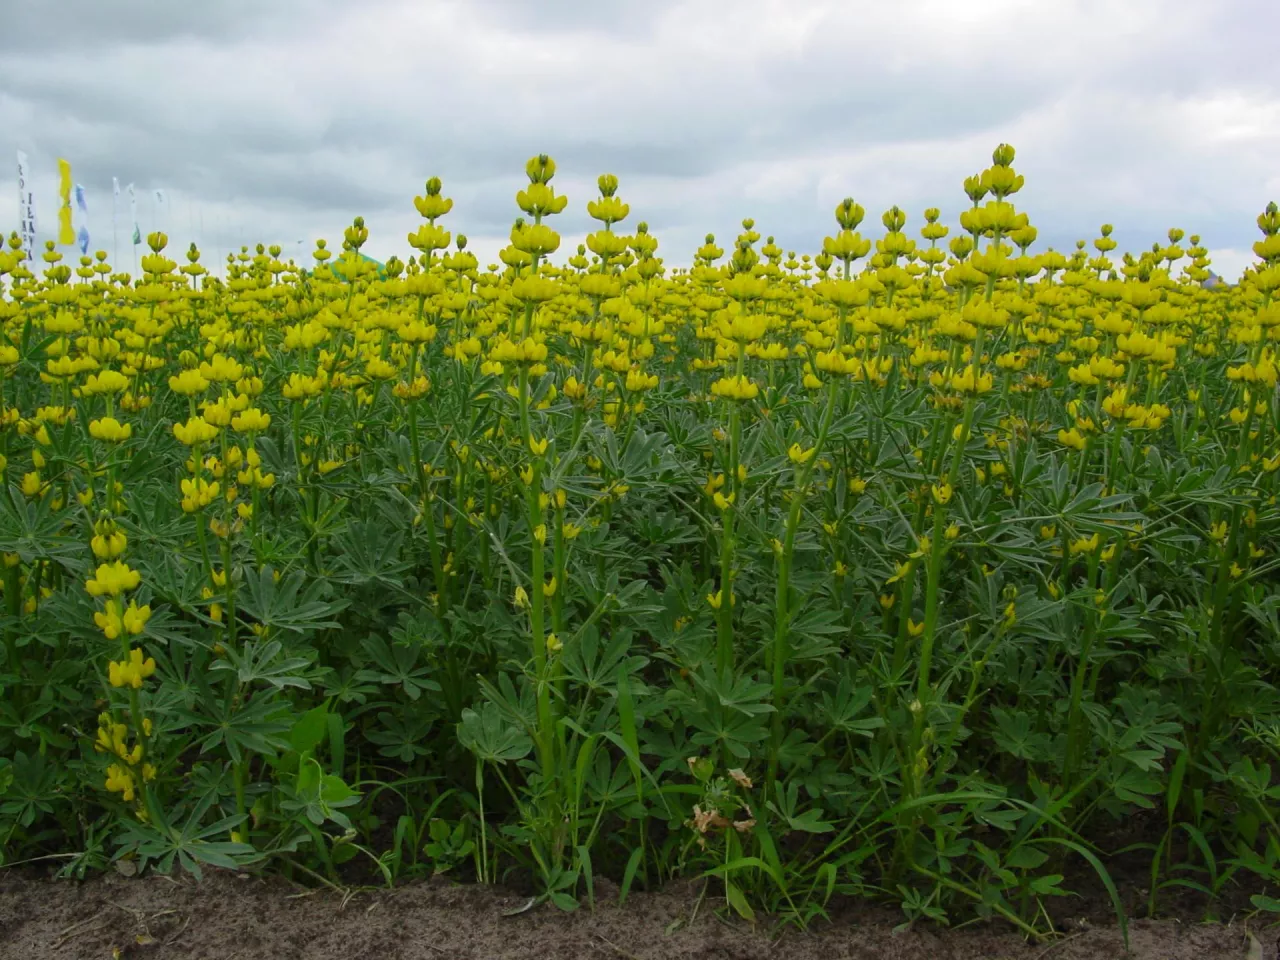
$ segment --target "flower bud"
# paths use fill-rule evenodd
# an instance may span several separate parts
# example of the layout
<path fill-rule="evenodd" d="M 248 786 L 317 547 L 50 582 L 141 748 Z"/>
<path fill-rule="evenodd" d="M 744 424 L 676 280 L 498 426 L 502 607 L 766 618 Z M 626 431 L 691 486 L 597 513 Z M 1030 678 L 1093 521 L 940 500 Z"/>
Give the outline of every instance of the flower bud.
<path fill-rule="evenodd" d="M 837 221 L 843 230 L 855 230 L 865 216 L 865 210 L 851 198 L 846 198 L 836 207 L 835 214 Z"/>
<path fill-rule="evenodd" d="M 547 184 L 554 176 L 556 168 L 553 160 L 545 153 L 529 159 L 526 165 L 526 173 L 532 183 L 539 184 Z"/>

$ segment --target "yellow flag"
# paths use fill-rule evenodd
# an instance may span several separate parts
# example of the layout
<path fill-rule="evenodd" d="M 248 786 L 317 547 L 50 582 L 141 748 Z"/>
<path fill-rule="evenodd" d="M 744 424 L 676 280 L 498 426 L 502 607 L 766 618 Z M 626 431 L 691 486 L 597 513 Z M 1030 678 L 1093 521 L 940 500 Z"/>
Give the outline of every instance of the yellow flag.
<path fill-rule="evenodd" d="M 60 158 L 58 162 L 59 174 L 59 188 L 60 204 L 58 214 L 58 244 L 63 245 L 72 245 L 77 241 L 73 227 L 71 201 L 72 187 L 71 168 L 69 162 Z"/>

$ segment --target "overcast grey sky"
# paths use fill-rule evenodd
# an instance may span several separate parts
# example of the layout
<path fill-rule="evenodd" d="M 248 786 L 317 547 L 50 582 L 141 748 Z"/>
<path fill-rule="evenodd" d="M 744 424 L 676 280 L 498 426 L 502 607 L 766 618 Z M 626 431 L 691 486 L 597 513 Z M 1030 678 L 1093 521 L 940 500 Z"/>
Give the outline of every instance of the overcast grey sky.
<path fill-rule="evenodd" d="M 411 200 L 428 176 L 439 175 L 456 204 L 445 225 L 466 234 L 485 263 L 506 240 L 527 156 L 548 151 L 571 205 L 555 222 L 569 250 L 591 226 L 584 209 L 600 172 L 616 173 L 635 222 L 647 219 L 669 264 L 686 264 L 706 231 L 729 241 L 746 215 L 784 248 L 813 253 L 834 227 L 833 206 L 849 195 L 867 207 L 870 234 L 879 235 L 879 213 L 896 202 L 918 230 L 924 207 L 939 206 L 950 223 L 967 203 L 960 182 L 987 165 L 997 142 L 1012 142 L 1028 184 L 1015 199 L 1040 231 L 1038 247 L 1066 248 L 1111 221 L 1122 249 L 1146 248 L 1174 225 L 1202 235 L 1220 273 L 1234 277 L 1251 258 L 1258 212 L 1280 193 L 1280 4 L 1272 0 L 822 0 L 334 0 L 6 0 L 0 10 L 0 143 L 12 186 L 0 190 L 0 226 L 8 233 L 17 223 L 16 150 L 31 157 L 41 229 L 48 236 L 56 220 L 56 158 L 65 156 L 88 193 L 93 247 L 111 250 L 111 177 L 137 184 L 143 233 L 160 223 L 179 244 L 198 238 L 208 255 L 257 239 L 308 252 L 317 236 L 337 242 L 353 215 L 367 217 L 372 255 L 410 254 L 404 235 L 419 222 Z M 120 259 L 129 267 L 127 210 L 121 208 Z M 169 209 L 152 209 L 153 189 L 164 189 Z"/>

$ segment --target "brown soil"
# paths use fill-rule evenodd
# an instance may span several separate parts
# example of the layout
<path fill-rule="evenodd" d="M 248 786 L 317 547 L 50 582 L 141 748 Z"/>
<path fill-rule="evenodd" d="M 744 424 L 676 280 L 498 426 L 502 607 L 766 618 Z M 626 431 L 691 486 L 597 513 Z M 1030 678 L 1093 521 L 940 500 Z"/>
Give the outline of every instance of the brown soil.
<path fill-rule="evenodd" d="M 811 932 L 776 931 L 718 919 L 711 898 L 692 916 L 696 900 L 689 887 L 662 894 L 635 895 L 620 909 L 613 898 L 568 915 L 545 905 L 516 916 L 504 915 L 527 900 L 500 890 L 435 882 L 345 896 L 293 887 L 284 881 L 209 871 L 201 884 L 187 877 L 133 879 L 112 875 L 77 884 L 0 873 L 0 959 L 5 960 L 110 960 L 114 955 L 132 960 L 413 960 L 417 958 L 601 960 L 738 960 L 1117 960 L 1125 956 L 1118 928 L 1081 922 L 1054 942 L 1031 944 L 1006 929 L 971 927 L 953 931 L 923 927 L 894 935 L 898 915 L 872 908 L 849 908 L 832 923 L 817 922 Z M 1276 960 L 1276 930 L 1255 928 L 1252 955 L 1250 933 L 1243 924 L 1209 925 L 1171 920 L 1137 920 L 1130 924 L 1132 957 L 1142 960 Z"/>

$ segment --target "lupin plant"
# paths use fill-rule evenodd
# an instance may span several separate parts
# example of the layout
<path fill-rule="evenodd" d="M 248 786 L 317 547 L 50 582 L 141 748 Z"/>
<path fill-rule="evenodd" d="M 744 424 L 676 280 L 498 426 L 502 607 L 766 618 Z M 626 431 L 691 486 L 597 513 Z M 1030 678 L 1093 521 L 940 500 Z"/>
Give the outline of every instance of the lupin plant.
<path fill-rule="evenodd" d="M 335 883 L 363 863 L 388 882 L 447 870 L 485 882 L 527 870 L 543 898 L 570 909 L 608 874 L 627 892 L 681 875 L 715 877 L 726 908 L 747 916 L 762 905 L 804 925 L 837 893 L 894 899 L 912 920 L 995 916 L 1040 937 L 1070 857 L 1102 876 L 1117 845 L 1151 854 L 1150 911 L 1174 884 L 1217 893 L 1246 877 L 1257 910 L 1275 908 L 1280 838 L 1274 807 L 1280 704 L 1270 680 L 1280 623 L 1278 540 L 1280 218 L 1273 203 L 1258 218 L 1257 262 L 1234 284 L 1212 284 L 1205 242 L 1175 227 L 1149 249 L 1123 253 L 1110 224 L 1065 251 L 1037 250 L 1042 230 L 1013 204 L 1026 185 L 1004 144 L 963 187 L 968 203 L 955 224 L 892 206 L 876 222 L 851 198 L 835 206 L 835 229 L 808 253 L 787 249 L 748 218 L 731 243 L 708 234 L 687 268 L 672 266 L 607 173 L 584 207 L 597 226 L 566 256 L 551 219 L 567 209 L 550 156 L 530 159 L 509 243 L 486 268 L 450 225 L 458 215 L 439 178 L 426 180 L 406 259 L 369 260 L 372 226 L 360 219 L 295 263 L 276 244 L 242 248 L 212 271 L 192 243 L 177 264 L 156 232 L 134 278 L 99 253 L 67 261 L 52 244 L 30 261 L 14 236 L 0 253 L 0 534 L 4 704 L 0 712 L 0 840 L 6 861 L 76 850 L 67 871 L 80 875 L 114 857 L 149 866 L 266 868 Z"/>

